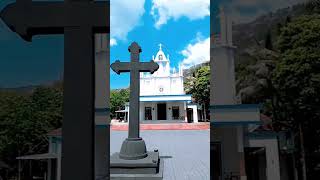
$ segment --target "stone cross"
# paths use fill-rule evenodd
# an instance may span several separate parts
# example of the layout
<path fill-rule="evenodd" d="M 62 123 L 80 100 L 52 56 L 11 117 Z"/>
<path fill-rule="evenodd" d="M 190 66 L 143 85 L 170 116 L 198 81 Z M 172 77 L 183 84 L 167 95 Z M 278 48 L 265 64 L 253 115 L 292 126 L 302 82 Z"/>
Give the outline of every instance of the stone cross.
<path fill-rule="evenodd" d="M 152 75 L 157 69 L 158 71 L 159 65 L 153 61 L 149 62 L 139 62 L 139 55 L 141 51 L 142 53 L 141 47 L 135 42 L 133 42 L 129 47 L 129 51 L 131 55 L 131 62 L 120 62 L 118 59 L 115 63 L 111 64 L 111 66 L 112 70 L 119 74 L 123 72 L 130 72 L 130 99 L 129 110 L 130 114 L 129 119 L 129 130 L 128 137 L 131 138 L 139 138 L 139 98 L 140 92 L 139 94 L 140 88 L 140 72 L 151 72 Z"/>
<path fill-rule="evenodd" d="M 109 25 L 110 19 L 110 1 L 103 1 L 95 2 L 92 0 L 76 0 L 32 2 L 32 0 L 18 0 L 14 3 L 10 4 L 1 12 L 0 16 L 12 31 L 17 32 L 25 41 L 32 41 L 33 35 L 48 34 L 64 34 L 64 54 L 64 95 L 62 136 L 63 134 L 62 149 L 62 169 L 61 180 L 68 180 L 73 179 L 90 180 L 95 179 L 94 174 L 94 129 L 95 125 L 94 118 L 94 97 L 95 93 L 94 86 L 94 79 L 95 75 L 94 64 L 94 33 L 110 33 L 110 29 Z"/>

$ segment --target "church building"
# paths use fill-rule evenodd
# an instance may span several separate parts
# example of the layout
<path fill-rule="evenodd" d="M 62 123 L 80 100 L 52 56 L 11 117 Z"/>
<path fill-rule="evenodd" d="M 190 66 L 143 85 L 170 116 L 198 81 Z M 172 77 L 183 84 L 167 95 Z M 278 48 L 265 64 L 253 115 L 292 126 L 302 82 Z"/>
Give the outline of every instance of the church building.
<path fill-rule="evenodd" d="M 191 94 L 186 94 L 184 90 L 184 83 L 183 70 L 180 65 L 177 71 L 176 68 L 171 69 L 170 64 L 170 58 L 168 54 L 166 56 L 162 48 L 162 44 L 159 44 L 159 49 L 156 55 L 152 57 L 153 61 L 159 64 L 159 68 L 154 74 L 146 73 L 140 73 L 140 121 L 144 122 L 149 121 L 155 121 L 176 122 L 180 121 L 185 122 L 198 122 L 198 108 L 197 104 L 192 104 L 191 101 L 192 99 Z M 127 116 L 130 116 L 128 102 L 125 111 L 128 112 Z M 128 117 L 125 119 L 129 119 Z"/>

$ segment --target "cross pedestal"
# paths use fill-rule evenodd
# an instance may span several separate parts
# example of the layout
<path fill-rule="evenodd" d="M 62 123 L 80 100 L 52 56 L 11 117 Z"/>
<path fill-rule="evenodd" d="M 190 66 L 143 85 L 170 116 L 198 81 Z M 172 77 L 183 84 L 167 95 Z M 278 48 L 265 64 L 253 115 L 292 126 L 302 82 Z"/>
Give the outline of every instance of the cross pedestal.
<path fill-rule="evenodd" d="M 149 62 L 139 62 L 139 56 L 141 49 L 139 45 L 135 41 L 129 46 L 129 50 L 131 57 L 131 62 L 123 62 L 117 61 L 111 65 L 112 70 L 119 74 L 123 72 L 130 72 L 130 100 L 129 109 L 130 113 L 129 122 L 128 138 L 125 139 L 123 143 L 121 148 L 120 153 L 116 153 L 111 156 L 110 163 L 110 167 L 111 179 L 131 179 L 129 178 L 138 179 L 162 179 L 162 171 L 163 169 L 161 165 L 164 162 L 160 162 L 159 153 L 157 149 L 152 152 L 148 152 L 144 140 L 140 136 L 139 108 L 140 72 L 149 72 L 154 73 L 159 67 L 159 65 L 153 61 Z"/>

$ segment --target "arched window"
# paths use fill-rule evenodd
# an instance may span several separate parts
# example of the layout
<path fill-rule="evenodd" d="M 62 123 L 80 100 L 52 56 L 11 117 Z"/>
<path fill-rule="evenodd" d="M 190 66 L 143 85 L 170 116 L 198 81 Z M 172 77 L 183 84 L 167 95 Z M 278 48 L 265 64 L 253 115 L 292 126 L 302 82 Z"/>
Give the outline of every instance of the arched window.
<path fill-rule="evenodd" d="M 159 60 L 163 60 L 163 59 L 162 55 L 159 55 Z"/>

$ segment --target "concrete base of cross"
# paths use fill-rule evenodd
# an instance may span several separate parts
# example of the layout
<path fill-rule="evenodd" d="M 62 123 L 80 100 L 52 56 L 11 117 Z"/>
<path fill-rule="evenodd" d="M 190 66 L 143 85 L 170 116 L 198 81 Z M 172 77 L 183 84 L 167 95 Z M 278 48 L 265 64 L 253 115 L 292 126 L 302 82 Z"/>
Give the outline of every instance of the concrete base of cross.
<path fill-rule="evenodd" d="M 123 141 L 119 155 L 119 156 L 121 159 L 132 160 L 142 159 L 148 156 L 147 152 L 146 147 L 145 141 L 141 138 L 128 138 Z"/>
<path fill-rule="evenodd" d="M 110 174 L 111 180 L 162 180 L 163 178 L 163 174 L 164 164 L 163 159 L 160 159 L 159 154 L 160 153 L 157 150 L 153 151 L 147 152 L 147 157 L 146 157 L 142 159 L 132 160 L 128 160 L 122 159 L 119 157 L 119 153 L 115 153 L 111 156 L 110 161 Z"/>

